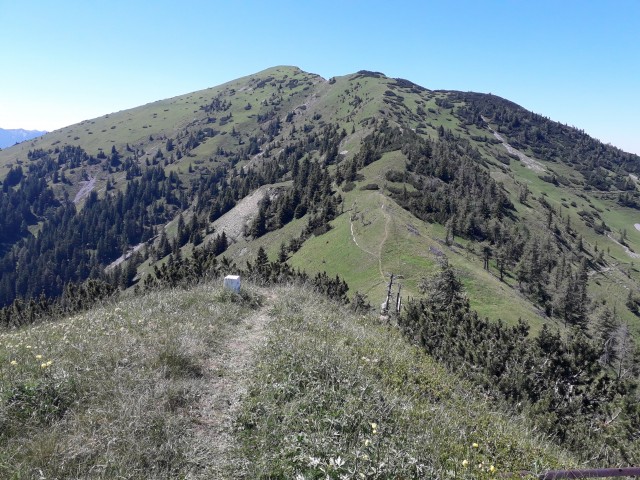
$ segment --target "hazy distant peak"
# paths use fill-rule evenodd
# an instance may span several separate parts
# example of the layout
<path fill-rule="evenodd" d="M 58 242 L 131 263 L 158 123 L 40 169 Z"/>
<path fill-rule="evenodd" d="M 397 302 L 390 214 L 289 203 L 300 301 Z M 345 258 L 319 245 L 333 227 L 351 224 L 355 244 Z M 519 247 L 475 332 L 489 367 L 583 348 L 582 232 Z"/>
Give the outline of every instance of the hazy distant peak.
<path fill-rule="evenodd" d="M 19 129 L 4 129 L 0 128 L 0 148 L 5 148 L 24 141 L 32 139 L 45 134 L 46 131 L 31 130 Z"/>

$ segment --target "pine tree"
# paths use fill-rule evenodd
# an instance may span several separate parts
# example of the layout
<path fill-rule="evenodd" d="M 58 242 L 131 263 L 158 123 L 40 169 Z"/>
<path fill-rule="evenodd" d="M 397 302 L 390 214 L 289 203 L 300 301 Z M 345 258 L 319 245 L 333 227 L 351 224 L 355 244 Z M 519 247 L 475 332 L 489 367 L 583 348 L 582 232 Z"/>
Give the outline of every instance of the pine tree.
<path fill-rule="evenodd" d="M 250 235 L 254 238 L 258 238 L 265 234 L 267 230 L 266 227 L 266 211 L 263 203 L 259 208 L 258 213 L 252 223 L 249 231 Z"/>
<path fill-rule="evenodd" d="M 257 253 L 255 262 L 253 266 L 254 271 L 260 276 L 263 281 L 268 281 L 269 277 L 269 261 L 265 249 L 261 246 L 260 246 Z"/>
<path fill-rule="evenodd" d="M 278 257 L 278 262 L 282 264 L 286 262 L 287 258 L 287 249 L 283 241 L 280 246 Z"/>
<path fill-rule="evenodd" d="M 604 307 L 600 312 L 596 318 L 593 325 L 594 337 L 601 347 L 602 351 L 600 360 L 603 365 L 610 366 L 616 361 L 618 352 L 618 338 L 616 334 L 620 326 L 614 314 L 608 307 Z"/>

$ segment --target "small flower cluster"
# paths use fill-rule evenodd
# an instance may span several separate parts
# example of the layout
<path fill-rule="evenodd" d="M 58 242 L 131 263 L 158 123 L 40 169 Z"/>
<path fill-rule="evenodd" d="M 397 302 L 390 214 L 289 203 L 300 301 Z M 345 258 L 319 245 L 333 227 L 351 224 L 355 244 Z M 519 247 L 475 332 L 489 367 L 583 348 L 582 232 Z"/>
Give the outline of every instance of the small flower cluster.
<path fill-rule="evenodd" d="M 51 360 L 47 360 L 49 361 L 43 362 L 39 365 L 41 369 L 45 369 L 53 365 L 53 361 Z M 18 361 L 14 359 L 8 363 L 12 366 L 18 366 Z M 34 356 L 36 360 L 42 360 L 43 356 L 44 355 L 38 354 Z"/>
<path fill-rule="evenodd" d="M 497 471 L 496 467 L 492 464 L 488 464 L 482 459 L 477 465 L 477 469 L 481 471 L 485 471 L 492 475 Z M 463 459 L 461 463 L 464 469 L 469 468 L 471 462 L 467 459 Z M 471 444 L 472 451 L 477 451 L 480 446 L 476 441 Z"/>

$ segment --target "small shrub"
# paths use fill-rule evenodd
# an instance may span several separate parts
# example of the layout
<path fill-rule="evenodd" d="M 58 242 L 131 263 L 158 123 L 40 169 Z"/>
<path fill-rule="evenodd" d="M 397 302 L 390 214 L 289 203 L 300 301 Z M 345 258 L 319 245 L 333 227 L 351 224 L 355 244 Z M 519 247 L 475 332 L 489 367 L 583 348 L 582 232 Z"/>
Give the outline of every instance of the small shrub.
<path fill-rule="evenodd" d="M 393 182 L 403 182 L 404 180 L 404 173 L 396 170 L 390 170 L 386 172 L 385 177 L 388 181 Z"/>
<path fill-rule="evenodd" d="M 192 356 L 184 352 L 177 342 L 171 342 L 162 349 L 161 349 L 158 355 L 157 362 L 158 366 L 165 369 L 165 378 L 197 378 L 202 376 L 202 368 L 195 360 Z"/>
<path fill-rule="evenodd" d="M 355 187 L 355 183 L 353 182 L 346 182 L 343 188 L 343 189 L 344 192 L 348 192 L 352 191 Z"/>
<path fill-rule="evenodd" d="M 239 293 L 236 293 L 228 289 L 222 289 L 215 297 L 216 301 L 223 303 L 237 303 L 244 307 L 252 309 L 256 309 L 262 306 L 263 302 L 263 297 L 257 293 L 251 292 L 241 288 Z"/>
<path fill-rule="evenodd" d="M 62 417 L 75 401 L 77 396 L 77 389 L 75 383 L 70 379 L 59 381 L 46 374 L 43 378 L 33 381 L 23 383 L 13 386 L 7 393 L 5 402 L 8 422 L 20 425 L 26 422 L 32 422 L 38 425 L 49 425 Z"/>

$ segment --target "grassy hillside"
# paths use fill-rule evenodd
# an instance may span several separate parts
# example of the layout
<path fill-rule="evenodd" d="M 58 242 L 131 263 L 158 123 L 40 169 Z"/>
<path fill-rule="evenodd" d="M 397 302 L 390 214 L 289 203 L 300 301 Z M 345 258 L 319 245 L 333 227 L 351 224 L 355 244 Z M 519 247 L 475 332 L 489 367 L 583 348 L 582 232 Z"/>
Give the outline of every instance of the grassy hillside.
<path fill-rule="evenodd" d="M 25 164 L 28 151 L 37 149 L 48 150 L 61 149 L 66 145 L 79 145 L 90 155 L 96 156 L 101 152 L 109 154 L 112 148 L 122 151 L 128 146 L 139 154 L 136 162 L 149 162 L 160 149 L 166 152 L 166 142 L 170 137 L 176 141 L 176 147 L 181 144 L 177 137 L 187 137 L 207 126 L 217 131 L 216 137 L 209 138 L 182 158 L 167 166 L 169 171 L 174 170 L 186 174 L 189 166 L 209 166 L 214 163 L 213 158 L 218 147 L 229 149 L 256 132 L 256 112 L 269 110 L 269 102 L 273 101 L 275 90 L 266 79 L 277 77 L 287 79 L 290 87 L 282 96 L 282 108 L 289 109 L 303 103 L 308 94 L 303 90 L 321 81 L 320 77 L 308 74 L 295 67 L 277 67 L 212 88 L 168 99 L 162 100 L 124 111 L 115 112 L 60 129 L 28 142 L 0 151 L 0 178 L 4 177 L 11 166 Z M 95 189 L 103 193 L 107 178 L 112 178 L 117 189 L 124 186 L 124 175 L 112 174 L 103 171 L 102 164 L 69 171 L 67 175 L 72 185 L 67 189 L 72 193 L 71 198 L 79 191 L 83 177 L 80 170 L 97 178 Z M 232 104 L 228 109 L 212 113 L 205 110 L 216 98 L 222 98 Z M 230 134 L 235 127 L 241 136 L 232 138 Z M 220 121 L 230 113 L 233 121 Z M 251 103 L 252 109 L 244 110 Z"/>
<path fill-rule="evenodd" d="M 248 286 L 241 296 L 231 295 L 208 283 L 189 290 L 165 290 L 108 304 L 73 317 L 0 335 L 0 470 L 3 478 L 295 478 L 340 477 L 364 475 L 369 478 L 490 478 L 501 472 L 526 470 L 538 472 L 550 467 L 576 465 L 576 461 L 538 435 L 524 419 L 508 414 L 461 379 L 453 377 L 374 316 L 354 314 L 301 287 L 278 287 L 268 290 Z"/>
<path fill-rule="evenodd" d="M 3 182 L 2 220 L 11 217 L 0 236 L 2 305 L 19 296 L 59 295 L 65 283 L 105 275 L 126 289 L 167 261 L 169 253 L 191 256 L 196 244 L 212 242 L 224 230 L 231 240 L 226 254 L 241 264 L 263 246 L 273 260 L 285 243 L 290 264 L 311 272 L 322 271 L 345 278 L 353 292 L 365 293 L 374 306 L 383 301 L 388 273 L 400 274 L 404 297 L 417 296 L 419 283 L 445 255 L 458 271 L 475 309 L 483 316 L 513 324 L 520 318 L 530 323 L 534 333 L 545 323 L 565 328 L 556 310 L 561 282 L 537 298 L 518 277 L 519 253 L 514 254 L 504 276 L 499 272 L 497 240 L 457 232 L 448 240 L 445 221 L 426 221 L 398 191 L 419 197 L 451 179 L 423 178 L 408 170 L 407 144 L 390 146 L 369 164 L 362 159 L 367 137 L 387 126 L 433 143 L 437 161 L 470 159 L 496 182 L 514 206 L 507 219 L 495 219 L 504 231 L 516 224 L 522 237 L 549 237 L 575 272 L 585 259 L 588 270 L 589 316 L 594 317 L 604 308 L 614 309 L 618 320 L 640 336 L 640 272 L 635 264 L 640 254 L 640 193 L 637 187 L 640 159 L 595 141 L 579 131 L 551 121 L 492 95 L 430 90 L 407 81 L 368 71 L 326 79 L 290 66 L 279 66 L 215 87 L 86 120 L 0 152 L 0 178 Z M 266 234 L 252 236 L 250 229 L 266 193 L 276 203 L 296 188 L 292 165 L 307 161 L 321 167 L 331 181 L 331 197 L 340 208 L 321 231 L 307 226 L 323 207 L 318 195 L 313 195 L 304 213 L 280 225 L 271 211 Z M 352 163 L 357 171 L 352 181 L 338 181 Z M 78 230 L 92 230 L 94 238 L 78 238 Z M 113 266 L 123 254 L 129 254 L 118 270 Z M 83 223 L 63 222 L 87 214 Z M 488 263 L 483 262 L 482 251 L 492 250 Z M 448 220 L 465 221 L 451 211 Z M 180 232 L 180 217 L 188 228 Z M 426 188 L 417 195 L 416 184 Z M 112 218 L 104 211 L 120 212 Z"/>
<path fill-rule="evenodd" d="M 391 152 L 362 170 L 363 179 L 355 183 L 355 189 L 344 194 L 345 213 L 334 220 L 332 230 L 322 236 L 310 239 L 291 259 L 291 264 L 310 271 L 323 270 L 338 274 L 346 280 L 351 289 L 367 295 L 373 304 L 379 305 L 385 299 L 390 272 L 402 276 L 400 282 L 405 297 L 415 297 L 419 294 L 418 284 L 423 277 L 435 269 L 439 260 L 446 256 L 459 271 L 472 301 L 472 305 L 481 315 L 515 324 L 520 317 L 529 322 L 535 332 L 546 319 L 528 302 L 512 290 L 509 285 L 499 281 L 497 276 L 483 270 L 481 261 L 466 248 L 467 242 L 461 239 L 459 245 L 449 246 L 444 244 L 444 229 L 439 224 L 425 224 L 384 194 L 385 172 L 404 164 L 404 159 L 399 152 Z M 374 191 L 361 189 L 373 182 L 383 188 Z"/>

